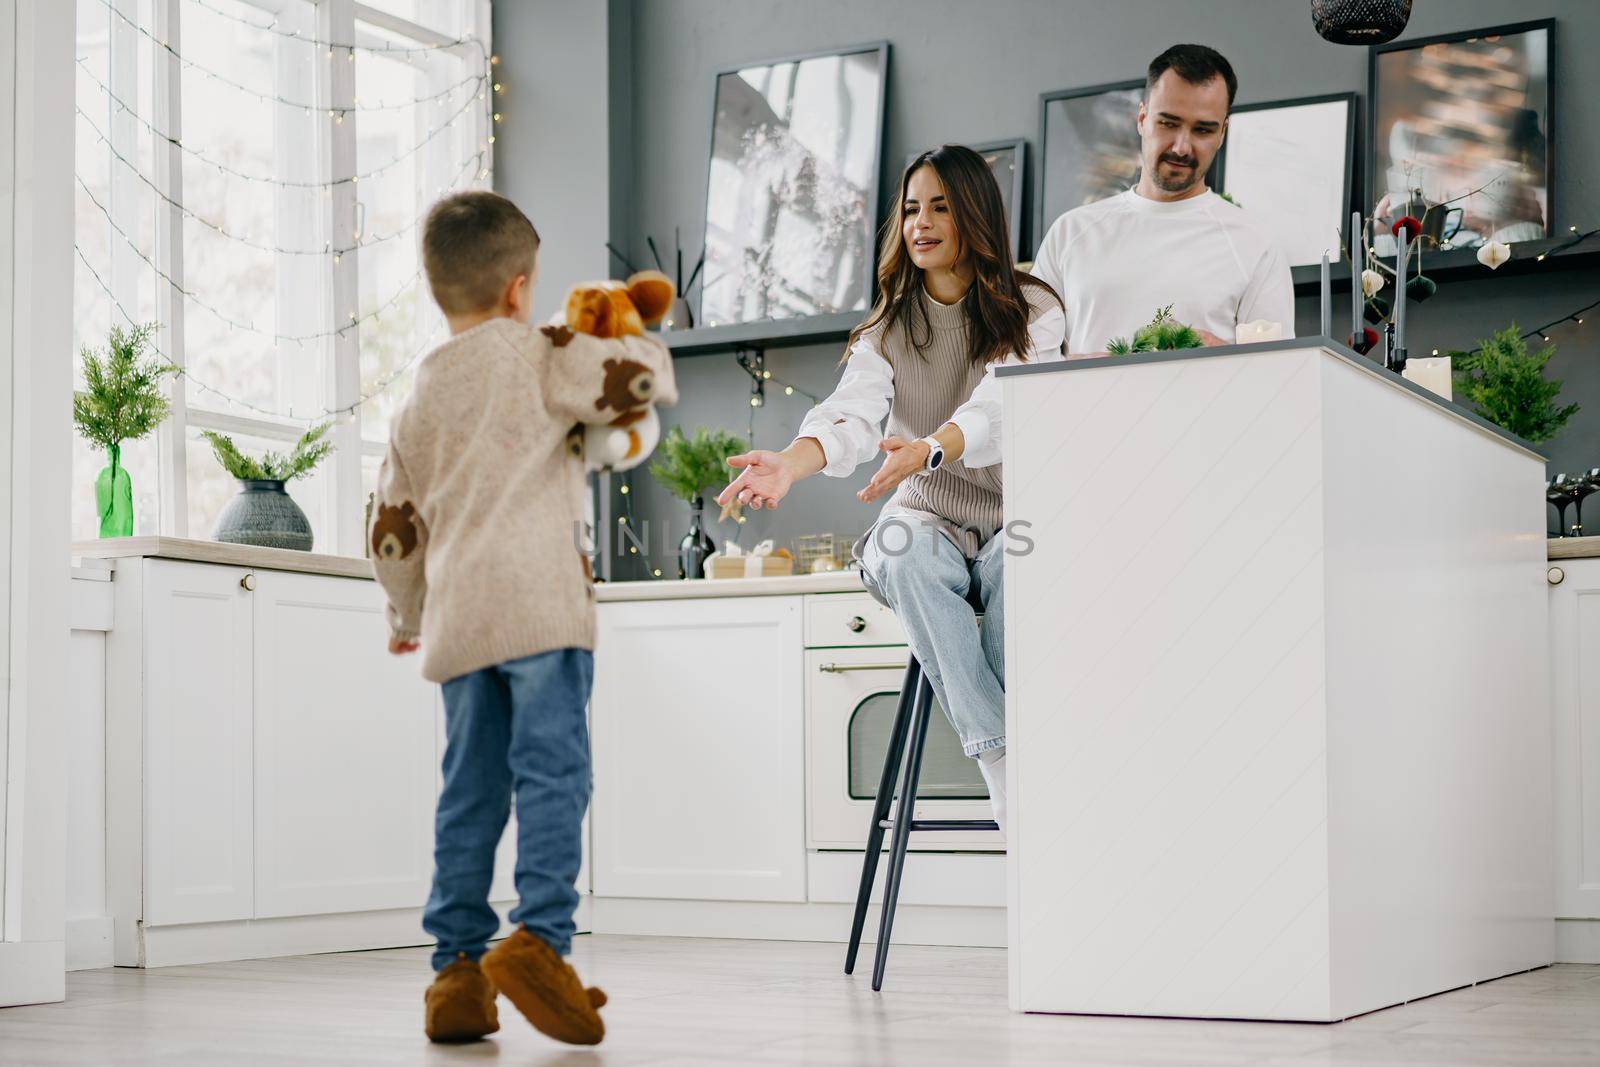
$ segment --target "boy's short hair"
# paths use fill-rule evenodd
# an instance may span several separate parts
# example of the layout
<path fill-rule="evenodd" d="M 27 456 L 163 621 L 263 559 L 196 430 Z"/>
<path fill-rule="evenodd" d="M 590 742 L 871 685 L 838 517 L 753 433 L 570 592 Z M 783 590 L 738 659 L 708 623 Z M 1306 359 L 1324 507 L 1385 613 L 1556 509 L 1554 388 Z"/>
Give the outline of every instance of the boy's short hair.
<path fill-rule="evenodd" d="M 519 274 L 533 275 L 540 239 L 532 223 L 512 201 L 493 192 L 477 190 L 451 195 L 434 204 L 427 217 L 422 240 L 423 264 L 434 299 L 446 315 L 472 314 L 494 307 L 508 282 Z"/>

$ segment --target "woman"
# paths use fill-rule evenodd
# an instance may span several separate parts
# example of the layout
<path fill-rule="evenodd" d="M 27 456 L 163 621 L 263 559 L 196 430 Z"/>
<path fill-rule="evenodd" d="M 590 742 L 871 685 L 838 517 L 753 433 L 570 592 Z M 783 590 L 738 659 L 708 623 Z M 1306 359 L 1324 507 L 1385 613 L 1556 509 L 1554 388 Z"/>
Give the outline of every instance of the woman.
<path fill-rule="evenodd" d="M 968 756 L 978 759 L 1000 827 L 1005 828 L 1005 746 L 1001 506 L 1001 395 L 994 367 L 1061 357 L 1066 323 L 1060 300 L 1048 285 L 1014 268 L 999 188 L 983 157 L 964 146 L 946 145 L 919 155 L 903 173 L 895 218 L 883 228 L 878 275 L 880 297 L 868 318 L 852 333 L 840 385 L 807 415 L 793 443 L 781 452 L 751 451 L 728 460 L 743 472 L 718 496 L 719 504 L 735 500 L 756 509 L 777 506 L 795 482 L 819 472 L 841 478 L 880 453 L 884 462 L 858 497 L 866 503 L 890 496 L 877 523 L 856 548 L 866 577 L 894 609 Z M 975 627 L 973 601 L 983 605 L 984 625 Z"/>

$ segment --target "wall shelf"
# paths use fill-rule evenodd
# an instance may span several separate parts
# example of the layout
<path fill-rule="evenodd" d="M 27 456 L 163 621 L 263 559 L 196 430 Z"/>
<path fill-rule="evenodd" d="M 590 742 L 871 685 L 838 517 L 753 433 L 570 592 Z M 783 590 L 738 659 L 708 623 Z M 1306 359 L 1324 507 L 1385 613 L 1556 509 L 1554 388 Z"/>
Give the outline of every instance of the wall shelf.
<path fill-rule="evenodd" d="M 1591 241 L 1550 256 L 1542 262 L 1537 259 L 1539 254 L 1553 251 L 1570 241 L 1570 236 L 1550 239 L 1517 243 L 1512 246 L 1512 257 L 1495 272 L 1477 261 L 1475 248 L 1453 249 L 1448 251 L 1425 253 L 1423 259 L 1423 273 L 1438 283 L 1530 273 L 1536 271 L 1567 271 L 1600 266 L 1600 241 Z M 1296 296 L 1316 295 L 1319 285 L 1320 265 L 1312 264 L 1291 269 Z M 1330 279 L 1335 290 L 1349 290 L 1350 271 L 1342 261 L 1330 264 Z M 1390 257 L 1383 261 L 1392 268 L 1394 259 Z"/>
<path fill-rule="evenodd" d="M 865 313 L 853 311 L 837 314 L 735 324 L 662 332 L 658 336 L 675 357 L 707 355 L 744 350 L 842 343 L 848 338 L 849 332 L 865 318 Z"/>

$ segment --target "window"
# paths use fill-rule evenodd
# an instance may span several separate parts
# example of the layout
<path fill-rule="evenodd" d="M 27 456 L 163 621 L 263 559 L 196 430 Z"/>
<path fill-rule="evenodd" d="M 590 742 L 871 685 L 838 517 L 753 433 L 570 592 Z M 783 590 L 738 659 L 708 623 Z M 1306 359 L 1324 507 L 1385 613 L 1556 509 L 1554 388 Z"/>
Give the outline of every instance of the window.
<path fill-rule="evenodd" d="M 289 488 L 312 522 L 318 551 L 361 554 L 364 511 L 392 416 L 410 383 L 414 361 L 444 338 L 444 323 L 428 295 L 417 249 L 421 216 L 448 191 L 490 183 L 492 90 L 488 0 L 404 0 L 379 7 L 342 0 L 78 0 L 76 345 L 101 345 L 111 325 L 156 320 L 159 355 L 184 368 L 171 417 L 155 437 L 123 448 L 135 491 L 135 534 L 207 537 L 235 488 L 199 433 L 207 428 L 231 434 L 245 451 L 286 450 L 309 425 L 332 418 L 334 452 L 314 474 Z M 105 459 L 80 441 L 75 456 L 73 535 L 86 540 L 98 532 L 91 486 Z"/>

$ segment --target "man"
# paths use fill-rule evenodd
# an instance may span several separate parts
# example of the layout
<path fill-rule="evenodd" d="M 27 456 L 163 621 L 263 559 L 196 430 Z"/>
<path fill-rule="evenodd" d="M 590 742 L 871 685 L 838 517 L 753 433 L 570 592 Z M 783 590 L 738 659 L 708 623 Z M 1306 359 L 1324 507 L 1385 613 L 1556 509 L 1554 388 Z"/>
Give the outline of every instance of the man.
<path fill-rule="evenodd" d="M 1199 330 L 1207 345 L 1234 343 L 1237 324 L 1262 319 L 1281 323 L 1285 337 L 1294 335 L 1294 300 L 1290 270 L 1275 239 L 1252 222 L 1248 213 L 1208 189 L 1203 179 L 1223 142 L 1238 80 L 1223 55 L 1206 46 L 1180 43 L 1151 62 L 1138 118 L 1143 169 L 1137 186 L 1122 194 L 1068 211 L 1053 223 L 1040 246 L 1031 271 L 1063 296 L 1068 324 L 1067 353 L 1080 355 L 1103 353 L 1112 337 L 1129 337 L 1169 303 L 1174 318 Z"/>

